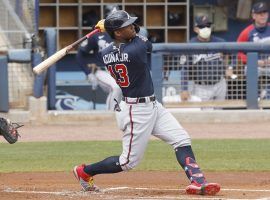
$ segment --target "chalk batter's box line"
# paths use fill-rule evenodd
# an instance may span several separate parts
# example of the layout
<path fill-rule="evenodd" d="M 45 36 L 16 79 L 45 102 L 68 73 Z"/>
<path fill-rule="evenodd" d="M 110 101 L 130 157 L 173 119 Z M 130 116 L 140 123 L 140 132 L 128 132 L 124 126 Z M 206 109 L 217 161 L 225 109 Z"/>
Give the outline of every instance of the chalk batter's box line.
<path fill-rule="evenodd" d="M 11 193 L 17 193 L 38 194 L 45 194 L 61 196 L 67 196 L 65 195 L 72 196 L 88 196 L 92 195 L 94 196 L 104 195 L 103 191 L 104 192 L 114 191 L 121 190 L 136 190 L 167 191 L 184 191 L 183 189 L 157 188 L 147 188 L 119 187 L 115 187 L 113 188 L 107 188 L 102 190 L 102 192 L 89 193 L 87 192 L 61 191 L 63 192 L 57 191 L 50 191 L 20 190 L 16 190 L 9 188 L 8 188 L 2 191 L 4 192 Z M 223 198 L 219 196 L 208 197 L 200 196 L 178 195 L 180 196 L 165 196 L 159 197 L 161 196 L 141 197 L 136 197 L 137 199 L 148 200 L 163 200 L 178 199 L 183 200 L 181 199 L 196 200 L 255 200 L 253 199 L 241 199 Z M 230 191 L 251 192 L 269 192 L 270 194 L 270 190 L 258 189 L 243 189 L 227 188 L 223 188 L 225 189 L 221 189 L 221 191 Z M 107 198 L 110 199 L 115 199 L 124 198 L 125 200 L 134 199 L 134 196 L 121 196 L 111 195 Z M 270 200 L 270 196 L 268 197 L 262 198 L 256 200 Z M 104 199 L 106 199 L 105 195 L 104 197 Z"/>

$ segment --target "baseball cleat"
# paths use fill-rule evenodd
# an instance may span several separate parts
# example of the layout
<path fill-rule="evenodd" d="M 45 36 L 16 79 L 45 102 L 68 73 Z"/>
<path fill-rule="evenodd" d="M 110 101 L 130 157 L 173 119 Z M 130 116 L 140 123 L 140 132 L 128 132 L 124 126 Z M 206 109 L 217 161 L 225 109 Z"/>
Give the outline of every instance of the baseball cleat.
<path fill-rule="evenodd" d="M 220 185 L 217 183 L 207 183 L 200 185 L 198 185 L 194 183 L 193 183 L 188 186 L 187 185 L 186 192 L 187 194 L 200 195 L 213 195 L 217 194 L 220 190 Z"/>
<path fill-rule="evenodd" d="M 98 192 L 99 190 L 99 188 L 94 184 L 94 180 L 93 177 L 85 173 L 83 169 L 84 169 L 85 165 L 81 165 L 79 166 L 75 166 L 73 170 L 73 173 L 75 177 L 79 182 L 81 186 L 83 191 L 93 191 Z"/>

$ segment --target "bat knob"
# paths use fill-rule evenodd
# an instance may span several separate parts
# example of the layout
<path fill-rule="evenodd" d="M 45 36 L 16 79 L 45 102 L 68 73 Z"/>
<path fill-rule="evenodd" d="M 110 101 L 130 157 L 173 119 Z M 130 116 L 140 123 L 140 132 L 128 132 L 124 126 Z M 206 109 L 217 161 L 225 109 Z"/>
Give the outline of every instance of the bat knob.
<path fill-rule="evenodd" d="M 33 68 L 33 72 L 35 75 L 39 75 L 43 72 L 38 69 L 39 68 L 34 67 L 36 68 Z"/>

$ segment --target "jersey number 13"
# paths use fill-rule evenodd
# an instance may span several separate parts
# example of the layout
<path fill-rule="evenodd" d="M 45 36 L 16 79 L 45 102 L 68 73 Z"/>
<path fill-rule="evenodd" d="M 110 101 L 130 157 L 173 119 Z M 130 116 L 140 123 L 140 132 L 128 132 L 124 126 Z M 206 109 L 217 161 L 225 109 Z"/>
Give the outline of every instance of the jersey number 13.
<path fill-rule="evenodd" d="M 130 84 L 128 74 L 127 67 L 123 64 L 116 64 L 114 70 L 115 68 L 115 72 L 114 73 L 113 68 L 110 64 L 108 67 L 108 69 L 111 75 L 116 81 L 117 84 L 121 87 L 128 87 Z"/>

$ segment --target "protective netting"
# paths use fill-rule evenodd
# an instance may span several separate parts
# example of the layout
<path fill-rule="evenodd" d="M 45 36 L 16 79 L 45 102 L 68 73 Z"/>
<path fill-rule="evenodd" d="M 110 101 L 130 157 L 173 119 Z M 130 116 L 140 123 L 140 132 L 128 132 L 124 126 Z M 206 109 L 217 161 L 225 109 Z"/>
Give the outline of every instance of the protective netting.
<path fill-rule="evenodd" d="M 28 104 L 28 97 L 32 95 L 33 87 L 33 83 L 34 77 L 32 74 L 31 65 L 29 64 L 24 64 L 12 63 L 8 65 L 8 70 L 9 78 L 8 76 L 9 86 L 9 102 L 10 108 L 25 108 Z"/>
<path fill-rule="evenodd" d="M 0 16 L 1 20 L 0 21 L 0 50 L 4 51 L 10 48 L 22 48 L 26 46 L 29 41 L 31 37 L 31 33 L 35 32 L 37 24 L 35 20 L 35 0 L 0 0 Z"/>
<path fill-rule="evenodd" d="M 186 102 L 192 102 L 194 108 L 194 103 L 198 106 L 208 106 L 212 104 L 203 104 L 203 102 L 214 102 L 217 107 L 237 107 L 238 104 L 241 108 L 245 105 L 246 95 L 246 66 L 245 61 L 240 58 L 238 54 L 209 53 L 207 54 L 199 54 L 195 55 L 189 54 L 184 54 L 164 55 L 163 64 L 163 100 L 165 104 L 182 102 L 186 96 Z M 258 67 L 258 101 L 266 100 L 270 100 L 270 61 L 269 64 L 265 63 Z M 269 54 L 260 54 L 258 59 L 267 61 L 269 57 Z"/>
<path fill-rule="evenodd" d="M 38 10 L 35 10 L 35 0 L 0 0 L 0 51 L 8 53 L 7 52 L 12 49 L 32 48 L 31 35 L 36 32 L 37 24 L 36 17 L 38 13 Z M 8 63 L 8 74 L 9 96 L 9 102 L 10 108 L 25 108 L 27 105 L 28 96 L 31 95 L 33 87 L 33 80 L 32 67 L 30 62 L 28 63 Z"/>

